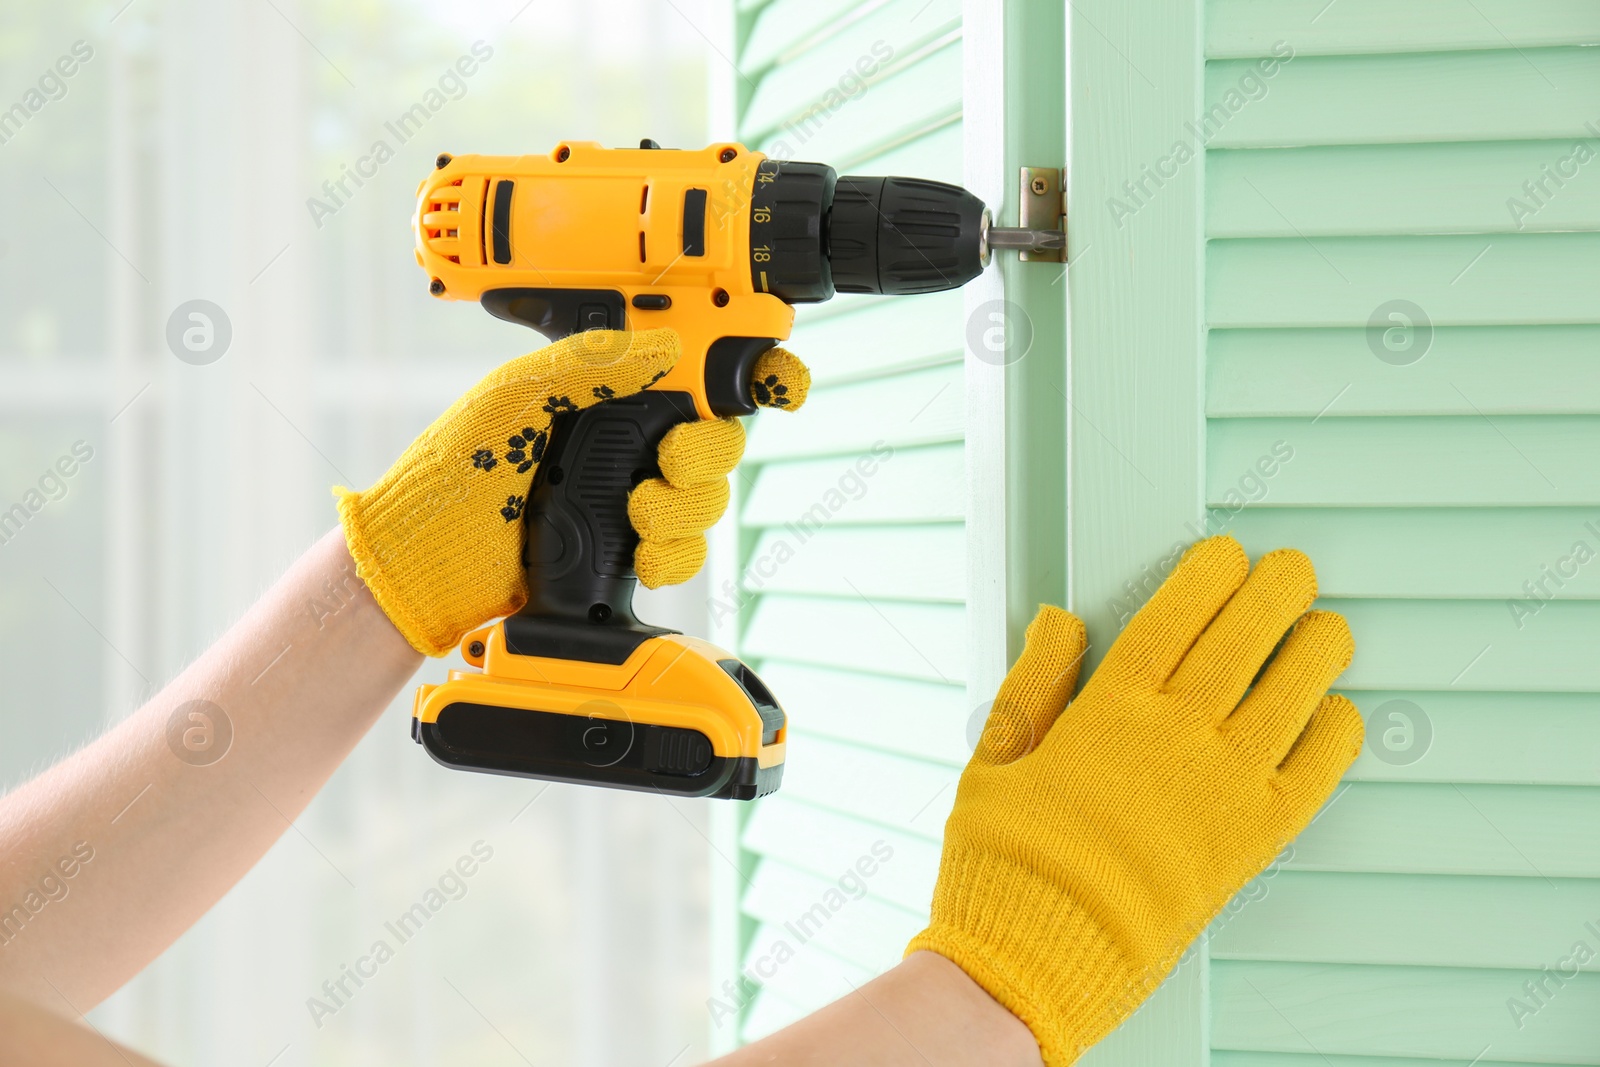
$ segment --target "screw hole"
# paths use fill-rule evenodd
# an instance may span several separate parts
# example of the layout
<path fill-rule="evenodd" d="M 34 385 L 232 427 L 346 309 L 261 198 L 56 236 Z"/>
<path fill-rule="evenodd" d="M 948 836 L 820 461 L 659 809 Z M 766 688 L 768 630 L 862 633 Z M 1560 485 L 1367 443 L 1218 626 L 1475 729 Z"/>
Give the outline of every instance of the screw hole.
<path fill-rule="evenodd" d="M 644 481 L 651 477 L 650 471 L 642 468 L 635 468 L 630 475 L 631 486 L 636 487 Z"/>
<path fill-rule="evenodd" d="M 724 148 L 720 154 L 719 158 L 721 162 L 725 163 L 730 162 L 736 158 L 737 154 L 736 150 L 731 148 Z"/>
<path fill-rule="evenodd" d="M 549 470 L 546 479 L 547 483 L 551 485 L 559 485 L 562 481 L 564 477 L 564 471 L 558 466 L 552 466 Z"/>
<path fill-rule="evenodd" d="M 591 623 L 600 624 L 607 622 L 610 618 L 612 614 L 611 608 L 606 603 L 595 603 L 588 609 L 588 618 Z"/>
<path fill-rule="evenodd" d="M 563 145 L 557 150 L 556 157 L 556 162 L 564 162 L 568 160 L 570 156 L 570 147 Z"/>
<path fill-rule="evenodd" d="M 454 159 L 450 153 L 440 153 L 436 158 L 436 169 L 443 169 Z"/>
<path fill-rule="evenodd" d="M 713 302 L 718 307 L 724 307 L 728 305 L 730 301 L 730 297 L 726 290 L 719 288 L 713 292 Z"/>
<path fill-rule="evenodd" d="M 468 650 L 469 655 L 475 658 L 484 656 L 485 646 L 481 641 L 474 641 L 469 645 Z"/>
<path fill-rule="evenodd" d="M 437 296 L 442 295 L 445 291 L 445 284 L 439 278 L 435 278 L 430 281 L 429 290 L 431 294 Z"/>

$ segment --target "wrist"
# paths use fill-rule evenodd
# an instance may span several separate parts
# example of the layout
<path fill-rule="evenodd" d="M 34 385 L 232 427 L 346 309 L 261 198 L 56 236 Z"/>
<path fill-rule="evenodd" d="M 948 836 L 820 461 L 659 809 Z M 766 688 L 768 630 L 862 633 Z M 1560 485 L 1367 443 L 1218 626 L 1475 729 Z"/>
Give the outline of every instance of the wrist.
<path fill-rule="evenodd" d="M 1039 1046 L 1028 1026 L 993 997 L 957 964 L 939 953 L 930 950 L 911 952 L 892 973 L 900 975 L 919 989 L 918 997 L 929 1013 L 943 1020 L 942 1027 L 952 1027 L 970 1036 L 972 1046 L 985 1049 L 985 1064 L 1037 1067 L 1043 1063 Z"/>

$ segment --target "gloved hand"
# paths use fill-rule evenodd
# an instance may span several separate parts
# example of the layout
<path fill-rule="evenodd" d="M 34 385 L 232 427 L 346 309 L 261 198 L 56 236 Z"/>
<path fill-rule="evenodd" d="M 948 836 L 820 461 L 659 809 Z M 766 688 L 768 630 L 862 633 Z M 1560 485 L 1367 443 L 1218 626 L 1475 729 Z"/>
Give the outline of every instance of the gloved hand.
<path fill-rule="evenodd" d="M 1354 644 L 1341 615 L 1307 609 L 1316 595 L 1315 574 L 1305 555 L 1287 548 L 1263 556 L 1252 573 L 1245 553 L 1233 538 L 1216 537 L 1197 544 L 1119 636 L 1077 699 L 1069 703 L 1086 643 L 1083 623 L 1059 608 L 1043 607 L 1028 629 L 1024 652 L 1003 682 L 947 823 L 930 924 L 906 950 L 929 949 L 951 959 L 1032 1030 L 1050 1067 L 1069 1064 L 1126 1018 L 1168 974 L 1186 947 L 1239 889 L 1309 822 L 1361 749 L 1364 726 L 1353 703 L 1326 690 L 1350 662 Z M 1286 631 L 1291 632 L 1259 679 L 1252 683 Z"/>
<path fill-rule="evenodd" d="M 347 544 L 360 576 L 392 622 L 413 647 L 428 655 L 444 655 L 471 629 L 518 610 L 528 597 L 521 556 L 523 510 L 536 466 L 545 452 L 554 415 L 640 392 L 667 373 L 680 356 L 676 332 L 660 329 L 640 332 L 592 331 L 581 333 L 504 364 L 483 379 L 425 430 L 376 484 L 364 492 L 334 489 Z M 721 517 L 730 495 L 726 479 L 742 455 L 745 433 L 737 418 L 680 424 L 668 432 L 657 450 L 662 477 L 644 480 L 629 497 L 629 515 L 642 540 L 635 554 L 635 571 L 647 587 L 681 583 L 697 573 L 707 553 L 704 532 Z M 752 394 L 759 404 L 793 410 L 804 402 L 810 374 L 794 355 L 775 347 L 758 360 Z"/>

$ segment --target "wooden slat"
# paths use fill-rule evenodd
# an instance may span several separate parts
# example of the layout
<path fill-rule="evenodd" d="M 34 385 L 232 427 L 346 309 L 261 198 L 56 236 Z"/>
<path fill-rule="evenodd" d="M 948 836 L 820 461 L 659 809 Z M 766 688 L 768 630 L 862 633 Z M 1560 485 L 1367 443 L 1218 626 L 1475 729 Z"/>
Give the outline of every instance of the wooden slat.
<path fill-rule="evenodd" d="M 809 1014 L 812 1009 L 786 1001 L 777 990 L 761 989 L 750 1004 L 739 1032 L 743 1042 L 753 1042 L 788 1025 Z"/>
<path fill-rule="evenodd" d="M 1218 240 L 1208 243 L 1207 319 L 1210 326 L 1366 326 L 1380 306 L 1400 297 L 1420 306 L 1433 325 L 1505 325 L 1600 321 L 1600 287 L 1589 284 L 1587 272 L 1600 254 L 1600 233 L 1563 233 L 1557 234 L 1465 235 Z"/>
<path fill-rule="evenodd" d="M 1589 177 L 1589 170 L 1600 170 L 1589 133 L 1580 144 L 1590 155 L 1587 163 L 1580 162 L 1579 145 L 1574 139 L 1510 142 L 1332 146 L 1291 149 L 1219 150 L 1206 154 L 1208 237 L 1313 237 L 1327 235 L 1532 232 L 1600 228 L 1600 179 Z M 1543 183 L 1543 188 L 1523 189 L 1528 182 Z"/>
<path fill-rule="evenodd" d="M 1492 693 L 1384 690 L 1346 690 L 1369 721 L 1376 714 L 1384 732 L 1401 729 L 1392 742 L 1403 762 L 1380 760 L 1379 753 L 1390 754 L 1375 735 L 1345 777 L 1355 781 L 1421 781 L 1499 784 L 1600 785 L 1600 696 L 1583 693 Z M 1411 706 L 1389 704 L 1401 700 L 1419 709 L 1426 722 L 1427 740 L 1420 739 L 1415 725 L 1407 735 L 1405 719 L 1419 718 Z"/>
<path fill-rule="evenodd" d="M 1214 329 L 1208 335 L 1208 416 L 1320 415 L 1325 409 L 1329 416 L 1396 414 L 1600 414 L 1600 328 L 1589 325 L 1436 327 L 1428 340 L 1414 332 L 1397 343 L 1419 345 L 1420 359 L 1402 366 L 1375 357 L 1373 343 L 1387 353 L 1380 333 L 1370 344 L 1366 328 L 1286 329 Z"/>
<path fill-rule="evenodd" d="M 823 99 L 829 92 L 848 92 L 865 77 L 870 92 L 874 79 L 939 34 L 960 23 L 960 0 L 893 0 L 855 4 L 828 20 L 836 2 L 810 6 L 781 0 L 764 14 L 747 47 L 747 69 L 757 69 L 763 54 L 774 55 L 766 42 L 787 36 L 788 44 L 774 54 L 781 64 L 766 71 L 741 120 L 743 126 L 765 129 L 792 114 L 798 107 Z"/>
<path fill-rule="evenodd" d="M 1212 968 L 1213 1047 L 1325 1054 L 1432 1056 L 1465 1064 L 1484 1054 L 1515 1062 L 1580 1064 L 1594 1062 L 1595 1049 L 1600 1048 L 1600 976 L 1585 973 L 1567 982 L 1519 1030 L 1506 1005 L 1509 997 L 1525 997 L 1522 983 L 1542 977 L 1538 971 L 1471 970 L 1217 961 Z M 1551 961 L 1567 954 L 1571 945 L 1551 945 Z"/>
<path fill-rule="evenodd" d="M 1394 4 L 1391 0 L 1267 0 L 1208 0 L 1206 7 L 1206 55 L 1215 58 L 1269 55 L 1275 42 L 1290 41 L 1299 55 L 1520 48 L 1600 43 L 1600 8 L 1587 0 L 1435 0 L 1425 5 Z"/>
<path fill-rule="evenodd" d="M 1313 823 L 1294 842 L 1294 857 L 1285 865 L 1287 869 L 1513 876 L 1541 879 L 1600 878 L 1600 834 L 1593 832 L 1600 819 L 1600 789 L 1573 787 L 1500 786 L 1368 782 L 1343 785 Z"/>
<path fill-rule="evenodd" d="M 783 592 L 960 603 L 964 597 L 965 539 L 963 525 L 951 523 L 911 526 L 851 527 L 810 531 L 775 529 L 765 531 L 744 562 L 743 585 L 747 591 Z"/>
<path fill-rule="evenodd" d="M 831 880 L 770 860 L 759 863 L 740 906 L 744 914 L 790 933 L 791 944 L 813 939 L 820 947 L 875 974 L 898 963 L 909 940 L 926 926 L 926 917 L 870 896 L 871 876 L 851 878 L 847 871 Z"/>
<path fill-rule="evenodd" d="M 909 758 L 877 750 L 862 748 L 797 731 L 790 738 L 783 786 L 785 793 L 794 799 L 938 842 L 953 804 L 960 769 Z"/>
<path fill-rule="evenodd" d="M 811 1011 L 849 993 L 875 976 L 871 971 L 829 953 L 815 941 L 800 943 L 782 927 L 762 923 L 751 937 L 742 962 L 746 974 L 754 973 L 761 977 L 762 987 L 772 989 L 788 1000 Z M 769 971 L 771 975 L 761 975 L 762 970 Z"/>
<path fill-rule="evenodd" d="M 1520 631 L 1511 608 L 1502 600 L 1404 600 L 1324 598 L 1318 605 L 1346 615 L 1359 648 L 1354 661 L 1339 681 L 1341 686 L 1362 689 L 1462 689 L 1584 693 L 1600 691 L 1600 659 L 1592 651 L 1600 646 L 1600 603 L 1589 601 L 1546 602 L 1535 616 L 1523 617 Z"/>
<path fill-rule="evenodd" d="M 958 110 L 951 117 L 936 119 L 937 123 L 919 136 L 891 140 L 881 145 L 868 148 L 865 155 L 835 160 L 834 164 L 850 174 L 910 176 L 961 184 L 964 179 L 962 161 L 963 130 Z"/>
<path fill-rule="evenodd" d="M 872 894 L 917 914 L 926 914 L 937 874 L 940 847 L 925 839 L 866 823 L 785 797 L 782 792 L 756 803 L 741 836 L 741 847 L 825 878 L 836 878 L 881 842 L 893 850 L 892 858 L 883 862 L 872 880 Z"/>
<path fill-rule="evenodd" d="M 1440 1061 L 1432 1058 L 1424 1059 L 1409 1057 L 1353 1057 L 1313 1053 L 1248 1052 L 1244 1051 L 1214 1050 L 1209 1057 L 1210 1067 L 1441 1067 Z M 1523 1067 L 1518 1064 L 1496 1059 L 1481 1059 L 1469 1065 L 1463 1063 L 1461 1067 Z"/>
<path fill-rule="evenodd" d="M 1545 588 L 1531 591 L 1542 598 L 1578 599 L 1600 597 L 1600 514 L 1578 508 L 1335 508 L 1261 507 L 1243 509 L 1228 527 L 1253 557 L 1278 547 L 1291 546 L 1306 552 L 1316 565 L 1320 592 L 1328 597 L 1523 599 L 1531 595 L 1524 583 L 1543 582 Z M 1594 558 L 1582 565 L 1573 546 L 1583 541 Z M 1561 584 L 1544 577 L 1553 573 Z"/>
<path fill-rule="evenodd" d="M 819 502 L 836 503 L 830 492 L 840 492 L 848 503 L 833 510 L 827 524 L 943 522 L 961 520 L 965 496 L 963 447 L 959 443 L 924 448 L 897 448 L 867 480 L 870 488 L 858 499 L 850 499 L 859 455 L 761 464 L 748 488 L 739 521 L 748 526 L 779 526 L 797 522 Z"/>
<path fill-rule="evenodd" d="M 961 54 L 958 30 L 951 30 L 939 39 L 948 42 L 901 54 L 893 73 L 872 83 L 865 92 L 858 92 L 829 116 L 816 115 L 806 121 L 802 112 L 786 113 L 793 109 L 775 107 L 766 122 L 740 127 L 743 139 L 768 144 L 773 154 L 785 158 L 827 161 L 855 159 L 880 149 L 883 144 L 918 131 L 960 109 Z"/>
<path fill-rule="evenodd" d="M 760 74 L 769 65 L 789 54 L 797 55 L 808 46 L 814 47 L 848 28 L 872 9 L 884 7 L 888 0 L 771 0 L 753 26 L 740 54 L 740 67 L 748 75 Z"/>
<path fill-rule="evenodd" d="M 1282 871 L 1253 883 L 1256 900 L 1235 899 L 1236 911 L 1214 922 L 1208 936 L 1211 958 L 1453 967 L 1542 968 L 1570 948 L 1588 920 L 1600 923 L 1600 880 L 1314 873 Z M 1599 951 L 1592 959 L 1572 964 L 1588 971 L 1600 971 Z M 1600 946 L 1600 933 L 1591 938 Z"/>
<path fill-rule="evenodd" d="M 1253 490 L 1250 477 L 1263 457 L 1282 441 L 1294 450 L 1292 459 L 1279 465 L 1259 500 L 1271 506 L 1314 504 L 1399 506 L 1524 505 L 1587 505 L 1600 503 L 1600 465 L 1592 461 L 1600 452 L 1600 417 L 1507 415 L 1374 418 L 1264 419 L 1212 419 L 1208 426 L 1207 503 L 1233 506 Z"/>
<path fill-rule="evenodd" d="M 964 681 L 964 611 L 960 606 L 817 597 L 775 594 L 759 598 L 740 646 L 743 653 L 758 657 L 771 656 L 787 660 L 953 684 Z"/>
<path fill-rule="evenodd" d="M 1365 56 L 1301 56 L 1283 64 L 1256 99 L 1213 122 L 1209 148 L 1266 147 L 1319 144 L 1542 139 L 1590 136 L 1584 123 L 1594 118 L 1592 104 L 1600 93 L 1600 54 L 1591 48 L 1560 48 Z M 1227 102 L 1227 95 L 1256 64 L 1250 60 L 1224 60 L 1207 63 L 1203 112 Z"/>
<path fill-rule="evenodd" d="M 902 372 L 961 359 L 964 315 L 959 291 L 952 291 L 878 302 L 859 308 L 849 314 L 831 316 L 813 324 L 802 322 L 786 346 L 802 356 L 812 373 L 814 387 L 825 387 L 852 380 Z"/>
<path fill-rule="evenodd" d="M 964 766 L 969 756 L 967 729 L 971 714 L 964 687 L 916 681 L 807 665 L 769 658 L 762 663 L 761 675 L 789 712 L 791 730 L 934 761 L 954 767 Z"/>
<path fill-rule="evenodd" d="M 964 425 L 964 393 L 961 364 L 949 364 L 892 377 L 811 390 L 804 408 L 796 418 L 764 418 L 755 420 L 749 434 L 746 455 L 749 460 L 865 452 L 881 442 L 897 448 L 959 439 Z"/>
<path fill-rule="evenodd" d="M 913 9 L 912 0 L 896 0 L 847 32 L 828 39 L 820 47 L 802 55 L 797 62 L 772 69 L 760 81 L 739 124 L 741 137 L 785 136 L 796 150 L 831 128 L 842 132 L 856 126 L 855 137 L 862 136 L 863 117 L 876 97 L 895 97 L 904 105 L 916 105 L 917 97 L 907 92 L 915 86 L 930 91 L 939 89 L 925 68 L 927 48 L 934 41 L 954 30 L 949 20 L 912 23 L 902 16 L 889 32 L 876 32 L 887 15 Z M 937 95 L 944 105 L 959 101 L 959 87 L 945 87 Z M 924 99 L 913 113 L 926 112 L 932 101 Z M 937 6 L 948 6 L 951 0 L 933 0 Z M 866 78 L 859 72 L 864 69 L 871 72 Z"/>

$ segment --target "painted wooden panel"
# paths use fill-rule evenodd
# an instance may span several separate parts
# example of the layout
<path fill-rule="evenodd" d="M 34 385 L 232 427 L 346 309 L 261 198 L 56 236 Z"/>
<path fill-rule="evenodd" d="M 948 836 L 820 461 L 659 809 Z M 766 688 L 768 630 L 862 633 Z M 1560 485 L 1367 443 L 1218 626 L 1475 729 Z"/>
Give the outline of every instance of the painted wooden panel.
<path fill-rule="evenodd" d="M 784 786 L 786 796 L 937 842 L 954 801 L 959 769 L 853 745 L 797 731 L 791 735 Z"/>
<path fill-rule="evenodd" d="M 952 684 L 964 681 L 962 607 L 954 605 L 914 603 L 774 594 L 762 597 L 754 609 L 741 645 L 744 652 L 757 657 L 772 656 L 788 660 Z"/>
<path fill-rule="evenodd" d="M 1290 149 L 1217 150 L 1207 154 L 1207 232 L 1210 237 L 1315 237 L 1329 235 L 1536 232 L 1600 227 L 1600 181 L 1588 173 L 1600 169 L 1592 133 L 1585 131 L 1580 139 L 1309 147 Z"/>
<path fill-rule="evenodd" d="M 1592 103 L 1600 93 L 1600 54 L 1590 48 L 1570 47 L 1364 56 L 1299 56 L 1287 62 L 1239 107 L 1230 107 L 1229 90 L 1247 91 L 1258 60 L 1221 60 L 1206 64 L 1204 111 L 1222 105 L 1223 114 L 1213 121 L 1209 148 L 1268 147 L 1334 144 L 1543 139 L 1591 136 L 1584 125 L 1596 118 Z"/>
<path fill-rule="evenodd" d="M 770 657 L 763 662 L 761 675 L 794 711 L 791 733 L 827 737 L 885 751 L 894 751 L 955 767 L 964 766 L 969 754 L 967 735 L 973 710 L 968 706 L 964 687 L 793 663 Z"/>
<path fill-rule="evenodd" d="M 1600 414 L 1600 329 L 1592 325 L 1444 326 L 1391 335 L 1398 352 L 1385 345 L 1382 331 L 1397 323 L 1381 315 L 1378 329 L 1359 327 L 1296 329 L 1213 329 L 1208 338 L 1207 414 L 1213 416 L 1317 415 L 1482 414 Z M 1387 362 L 1378 352 L 1397 360 L 1417 356 L 1410 362 Z"/>
<path fill-rule="evenodd" d="M 745 1041 L 754 1041 L 786 1026 L 809 1013 L 810 1009 L 786 1000 L 775 990 L 762 989 L 756 996 L 746 1014 L 744 1023 L 739 1032 L 740 1038 Z"/>
<path fill-rule="evenodd" d="M 896 65 L 915 55 L 917 48 L 959 26 L 960 0 L 893 0 L 879 4 L 858 4 L 851 10 L 852 17 L 822 28 L 826 36 L 799 39 L 780 64 L 764 74 L 740 123 L 744 129 L 763 132 L 814 103 L 826 104 L 830 97 L 853 102 L 867 97 L 897 73 Z M 767 23 L 772 16 L 786 12 L 775 6 L 761 22 Z M 806 13 L 808 19 L 827 11 L 827 7 Z"/>
<path fill-rule="evenodd" d="M 745 563 L 745 589 L 802 594 L 957 602 L 964 598 L 965 530 L 959 523 L 937 525 L 824 528 L 804 539 L 785 529 L 764 531 Z"/>
<path fill-rule="evenodd" d="M 964 455 L 960 443 L 932 447 L 896 449 L 893 456 L 879 465 L 868 481 L 868 490 L 859 494 L 854 488 L 862 473 L 855 465 L 860 456 L 832 456 L 823 458 L 768 462 L 759 467 L 746 490 L 740 521 L 748 526 L 782 526 L 788 523 L 800 524 L 820 501 L 830 506 L 826 525 L 858 523 L 912 522 L 944 522 L 962 519 L 964 496 Z M 830 494 L 839 493 L 846 502 L 832 508 L 839 500 Z"/>
<path fill-rule="evenodd" d="M 1302 550 L 1315 561 L 1321 595 L 1332 597 L 1516 599 L 1600 599 L 1600 566 L 1590 566 L 1600 553 L 1600 510 L 1580 508 L 1263 507 L 1244 508 L 1232 521 L 1231 528 L 1252 556 L 1289 544 Z"/>
<path fill-rule="evenodd" d="M 769 859 L 758 866 L 742 903 L 744 913 L 761 922 L 790 931 L 795 941 L 812 939 L 833 955 L 875 972 L 899 962 L 908 941 L 926 926 L 926 917 L 870 896 L 871 876 L 842 876 L 842 880 L 823 878 Z"/>
<path fill-rule="evenodd" d="M 764 418 L 756 420 L 749 433 L 746 455 L 749 460 L 867 452 L 880 442 L 898 448 L 959 439 L 964 421 L 961 367 L 954 363 L 887 378 L 813 389 L 799 418 Z"/>
<path fill-rule="evenodd" d="M 921 128 L 935 117 L 946 115 L 959 107 L 960 44 L 958 31 L 951 31 L 948 43 L 934 50 L 908 52 L 902 57 L 906 65 L 852 96 L 838 98 L 836 110 L 809 110 L 813 105 L 791 101 L 783 105 L 774 103 L 740 125 L 741 136 L 772 144 L 775 155 L 786 158 L 808 158 L 823 161 L 860 156 L 892 135 Z M 861 47 L 842 60 L 833 78 L 841 77 L 862 54 L 869 54 L 870 42 L 857 42 Z"/>
<path fill-rule="evenodd" d="M 1236 901 L 1236 908 L 1211 925 L 1211 958 L 1453 967 L 1541 969 L 1583 935 L 1584 922 L 1600 921 L 1600 883 L 1593 880 L 1314 873 L 1285 870 L 1252 886 L 1258 897 Z M 1592 959 L 1574 961 L 1572 968 L 1600 972 L 1600 936 Z"/>
<path fill-rule="evenodd" d="M 788 798 L 781 792 L 754 806 L 741 838 L 742 847 L 827 879 L 837 879 L 853 868 L 862 857 L 874 855 L 873 848 L 887 846 L 892 853 L 871 880 L 871 893 L 900 907 L 921 914 L 926 912 L 937 873 L 939 850 L 936 843 L 889 828 L 867 823 Z"/>
<path fill-rule="evenodd" d="M 1591 461 L 1600 445 L 1600 416 L 1449 416 L 1417 418 L 1328 417 L 1318 419 L 1213 419 L 1208 428 L 1207 494 L 1210 505 L 1234 505 L 1241 494 L 1248 500 L 1250 478 L 1283 442 L 1294 452 L 1291 461 L 1279 463 L 1267 482 L 1266 498 L 1273 506 L 1311 504 L 1403 506 L 1522 505 L 1600 505 L 1600 465 Z"/>
<path fill-rule="evenodd" d="M 1284 866 L 1293 870 L 1513 876 L 1539 879 L 1600 878 L 1600 835 L 1593 832 L 1600 815 L 1600 788 L 1355 782 L 1342 786 L 1315 820 L 1294 843 L 1294 855 Z"/>
<path fill-rule="evenodd" d="M 1421 307 L 1433 325 L 1501 325 L 1600 321 L 1600 288 L 1588 283 L 1586 272 L 1600 254 L 1600 233 L 1530 234 L 1465 235 L 1216 240 L 1207 245 L 1207 316 L 1210 326 L 1366 326 L 1379 306 L 1401 297 Z"/>
<path fill-rule="evenodd" d="M 1435 1058 L 1421 1059 L 1410 1057 L 1355 1057 L 1335 1055 L 1327 1056 L 1315 1052 L 1295 1053 L 1231 1051 L 1218 1049 L 1212 1052 L 1209 1062 L 1210 1067 L 1440 1067 L 1441 1061 Z M 1520 1065 L 1497 1059 L 1480 1059 L 1464 1067 L 1522 1067 Z"/>
<path fill-rule="evenodd" d="M 800 943 L 785 927 L 762 923 L 752 935 L 744 960 L 745 972 L 761 975 L 763 988 L 770 988 L 797 1005 L 812 1010 L 849 993 L 873 977 L 872 971 L 830 953 L 815 940 Z"/>
<path fill-rule="evenodd" d="M 1540 971 L 1344 966 L 1303 963 L 1265 963 L 1218 960 L 1212 970 L 1213 1024 L 1213 1047 L 1323 1054 L 1430 1056 L 1466 1063 L 1481 1055 L 1527 1063 L 1591 1064 L 1600 1045 L 1600 975 L 1582 974 L 1565 982 L 1519 1029 L 1506 1004 L 1510 998 L 1527 999 L 1523 983 L 1539 980 Z M 1551 966 L 1571 950 L 1571 942 L 1549 946 Z M 1570 934 L 1573 941 L 1586 935 L 1581 926 Z"/>
<path fill-rule="evenodd" d="M 1206 5 L 1206 55 L 1217 58 L 1267 55 L 1277 40 L 1291 40 L 1300 54 L 1374 53 L 1517 48 L 1600 43 L 1600 9 L 1586 0 L 1435 0 L 1427 4 L 1397 4 L 1389 0 L 1210 0 Z"/>
<path fill-rule="evenodd" d="M 798 320 L 793 339 L 784 345 L 802 356 L 812 373 L 814 386 L 825 387 L 852 380 L 908 371 L 937 363 L 959 362 L 964 315 L 958 290 L 909 300 L 886 297 L 862 297 L 840 306 L 837 313 L 823 318 Z M 893 343 L 882 343 L 884 338 L 893 338 Z"/>

